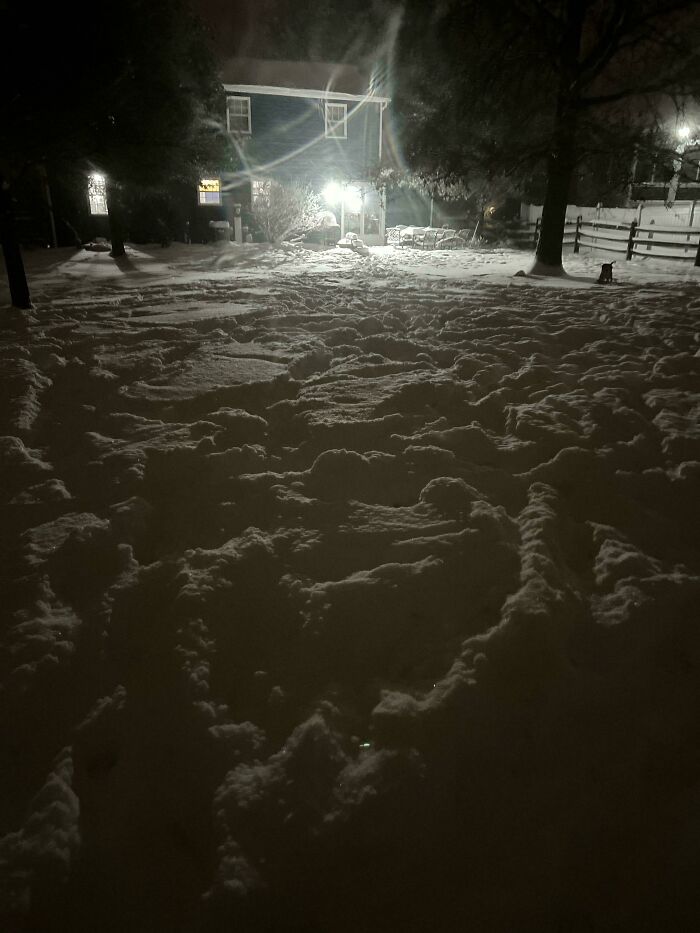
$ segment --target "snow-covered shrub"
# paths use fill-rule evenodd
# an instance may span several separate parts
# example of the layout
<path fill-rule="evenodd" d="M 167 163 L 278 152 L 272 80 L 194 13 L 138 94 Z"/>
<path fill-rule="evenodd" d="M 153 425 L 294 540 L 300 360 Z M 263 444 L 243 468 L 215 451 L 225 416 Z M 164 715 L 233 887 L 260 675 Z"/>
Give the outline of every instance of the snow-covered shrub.
<path fill-rule="evenodd" d="M 261 184 L 253 201 L 253 212 L 258 225 L 266 240 L 273 242 L 278 242 L 292 235 L 302 235 L 315 227 L 321 207 L 320 198 L 309 185 L 296 182 L 283 182 L 270 180 Z"/>

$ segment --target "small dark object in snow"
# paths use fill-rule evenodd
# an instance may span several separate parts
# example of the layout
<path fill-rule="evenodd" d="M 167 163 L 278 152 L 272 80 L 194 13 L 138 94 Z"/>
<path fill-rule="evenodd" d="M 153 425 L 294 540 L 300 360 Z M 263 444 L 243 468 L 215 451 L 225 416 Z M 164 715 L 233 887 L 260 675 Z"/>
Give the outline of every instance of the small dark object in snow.
<path fill-rule="evenodd" d="M 111 249 L 111 244 L 104 238 L 98 237 L 94 240 L 83 244 L 83 249 L 90 251 L 101 252 L 109 252 Z"/>
<path fill-rule="evenodd" d="M 600 284 L 608 284 L 613 282 L 613 265 L 615 261 L 602 264 L 600 276 L 597 281 Z"/>
<path fill-rule="evenodd" d="M 515 274 L 514 272 L 514 277 L 526 277 L 527 273 L 523 270 L 518 270 Z"/>

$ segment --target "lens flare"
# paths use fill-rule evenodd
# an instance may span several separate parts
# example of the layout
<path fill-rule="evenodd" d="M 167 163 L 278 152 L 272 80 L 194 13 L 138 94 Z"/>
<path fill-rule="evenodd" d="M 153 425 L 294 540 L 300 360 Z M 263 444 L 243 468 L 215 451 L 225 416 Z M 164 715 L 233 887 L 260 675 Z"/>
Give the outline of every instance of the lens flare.
<path fill-rule="evenodd" d="M 326 203 L 330 205 L 335 205 L 341 202 L 343 194 L 343 190 L 340 184 L 336 182 L 329 182 L 323 189 L 322 195 Z"/>
<path fill-rule="evenodd" d="M 349 185 L 344 189 L 343 202 L 346 210 L 352 213 L 357 213 L 361 210 L 362 204 L 362 195 L 361 191 L 357 186 Z"/>

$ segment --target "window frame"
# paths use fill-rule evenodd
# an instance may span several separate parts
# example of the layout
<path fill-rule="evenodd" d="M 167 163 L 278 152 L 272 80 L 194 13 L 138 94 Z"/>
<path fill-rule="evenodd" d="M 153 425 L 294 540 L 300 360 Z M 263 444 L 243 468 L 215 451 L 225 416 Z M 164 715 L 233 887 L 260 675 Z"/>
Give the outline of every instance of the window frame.
<path fill-rule="evenodd" d="M 325 137 L 331 139 L 348 139 L 348 103 L 340 101 L 326 101 L 324 109 L 325 123 Z M 344 114 L 341 120 L 331 122 L 329 118 L 329 112 L 331 107 L 337 107 L 343 109 Z M 330 132 L 337 129 L 342 128 L 342 135 L 335 132 Z"/>
<path fill-rule="evenodd" d="M 220 177 L 216 176 L 199 177 L 197 188 L 197 203 L 199 207 L 215 207 L 223 205 L 223 191 Z M 215 192 L 207 192 L 202 190 L 202 183 L 206 181 L 214 181 L 218 182 L 218 190 Z M 208 193 L 216 193 L 218 200 L 202 200 L 202 196 Z"/>
<path fill-rule="evenodd" d="M 252 135 L 252 109 L 250 96 L 233 94 L 227 96 L 226 101 L 227 132 L 242 135 Z M 247 129 L 231 129 L 231 116 L 230 103 L 232 100 L 245 101 L 247 105 Z M 243 114 L 237 114 L 234 116 L 243 116 Z"/>

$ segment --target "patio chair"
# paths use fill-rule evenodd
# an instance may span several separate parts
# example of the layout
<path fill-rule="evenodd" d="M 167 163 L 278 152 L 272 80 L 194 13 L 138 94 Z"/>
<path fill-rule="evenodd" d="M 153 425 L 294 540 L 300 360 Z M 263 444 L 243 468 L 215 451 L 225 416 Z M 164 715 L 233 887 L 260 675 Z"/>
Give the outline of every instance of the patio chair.
<path fill-rule="evenodd" d="M 422 249 L 434 249 L 437 244 L 440 231 L 436 229 L 429 228 L 424 231 L 420 240 L 420 245 Z"/>
<path fill-rule="evenodd" d="M 454 229 L 446 227 L 442 227 L 438 232 L 438 242 L 451 238 L 456 236 L 457 231 Z"/>
<path fill-rule="evenodd" d="M 443 249 L 461 249 L 466 247 L 467 243 L 465 239 L 455 234 L 455 235 L 443 238 L 439 243 L 439 247 Z"/>

